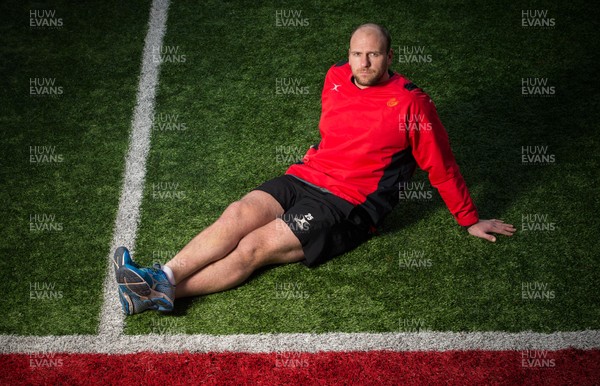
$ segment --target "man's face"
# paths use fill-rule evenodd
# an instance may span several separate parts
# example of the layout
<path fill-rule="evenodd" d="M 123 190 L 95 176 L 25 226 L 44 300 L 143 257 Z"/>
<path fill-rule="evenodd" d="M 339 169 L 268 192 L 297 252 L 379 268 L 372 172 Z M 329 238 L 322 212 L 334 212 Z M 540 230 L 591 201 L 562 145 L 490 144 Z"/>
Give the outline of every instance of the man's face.
<path fill-rule="evenodd" d="M 384 37 L 377 30 L 370 28 L 362 28 L 355 32 L 350 41 L 349 58 L 349 63 L 356 83 L 359 88 L 364 88 L 375 85 L 388 79 L 387 72 L 392 60 L 392 51 L 386 53 L 385 41 Z"/>

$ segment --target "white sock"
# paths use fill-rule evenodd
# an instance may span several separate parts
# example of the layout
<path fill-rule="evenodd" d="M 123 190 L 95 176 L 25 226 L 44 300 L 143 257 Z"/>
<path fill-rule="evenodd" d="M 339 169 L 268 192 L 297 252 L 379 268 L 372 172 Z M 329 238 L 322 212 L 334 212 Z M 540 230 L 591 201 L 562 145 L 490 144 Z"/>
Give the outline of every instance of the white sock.
<path fill-rule="evenodd" d="M 166 275 L 171 285 L 175 285 L 175 281 L 173 272 L 167 265 L 163 265 L 161 268 Z"/>

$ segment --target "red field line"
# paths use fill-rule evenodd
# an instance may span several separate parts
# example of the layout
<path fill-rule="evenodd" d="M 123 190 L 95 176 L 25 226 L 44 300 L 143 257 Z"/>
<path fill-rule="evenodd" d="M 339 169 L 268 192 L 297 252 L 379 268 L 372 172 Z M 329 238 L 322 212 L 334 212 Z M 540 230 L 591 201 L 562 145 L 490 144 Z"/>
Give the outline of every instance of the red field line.
<path fill-rule="evenodd" d="M 600 350 L 579 350 L 570 349 L 555 351 L 534 350 L 530 351 L 475 351 L 407 352 L 376 351 L 364 352 L 324 352 L 316 353 L 294 352 L 278 352 L 257 354 L 243 353 L 211 353 L 205 354 L 179 353 L 145 353 L 121 355 L 95 354 L 68 354 L 46 353 L 0 355 L 0 383 L 14 385 L 47 384 L 51 385 L 138 384 L 154 385 L 201 384 L 215 385 L 246 384 L 279 385 L 283 384 L 306 385 L 356 384 L 365 385 L 424 384 L 539 384 L 551 385 L 562 384 L 592 385 L 600 383 Z"/>

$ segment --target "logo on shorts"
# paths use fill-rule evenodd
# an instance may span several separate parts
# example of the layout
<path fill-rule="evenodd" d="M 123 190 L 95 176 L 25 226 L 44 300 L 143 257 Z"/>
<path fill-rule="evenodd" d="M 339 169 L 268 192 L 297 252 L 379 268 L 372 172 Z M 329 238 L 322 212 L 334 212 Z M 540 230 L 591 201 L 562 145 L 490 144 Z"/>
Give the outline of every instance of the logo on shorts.
<path fill-rule="evenodd" d="M 294 218 L 294 220 L 299 228 L 300 229 L 304 230 L 308 230 L 309 226 L 309 221 L 313 219 L 314 218 L 311 213 L 308 213 L 308 214 Z"/>

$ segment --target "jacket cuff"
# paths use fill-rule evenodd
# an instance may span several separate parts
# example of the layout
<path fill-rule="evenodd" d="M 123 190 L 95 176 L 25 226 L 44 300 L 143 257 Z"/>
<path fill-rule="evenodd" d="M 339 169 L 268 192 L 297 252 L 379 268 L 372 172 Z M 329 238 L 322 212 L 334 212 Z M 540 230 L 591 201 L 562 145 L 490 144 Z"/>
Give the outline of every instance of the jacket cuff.
<path fill-rule="evenodd" d="M 464 218 L 459 221 L 458 222 L 460 226 L 466 230 L 467 229 L 471 226 L 479 222 L 479 220 L 478 216 L 474 215 L 476 216 L 469 216 L 469 218 Z"/>

